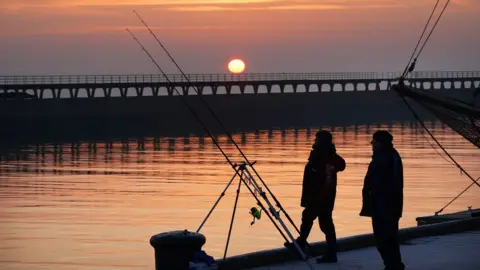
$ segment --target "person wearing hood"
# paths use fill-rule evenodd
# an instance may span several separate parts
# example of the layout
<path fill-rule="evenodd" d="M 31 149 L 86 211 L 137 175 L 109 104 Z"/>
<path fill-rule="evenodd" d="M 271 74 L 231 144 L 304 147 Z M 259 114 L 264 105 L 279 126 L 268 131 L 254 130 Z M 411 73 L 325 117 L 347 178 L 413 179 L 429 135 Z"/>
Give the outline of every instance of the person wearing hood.
<path fill-rule="evenodd" d="M 405 269 L 401 256 L 398 236 L 399 220 L 402 216 L 403 204 L 403 169 L 402 160 L 398 152 L 393 146 L 393 137 L 388 131 L 380 130 L 374 133 L 371 143 L 372 145 L 373 155 L 366 174 L 362 191 L 362 196 L 363 202 L 360 216 L 371 217 L 374 236 L 375 236 L 377 248 L 383 260 L 386 270 L 401 270 Z"/>
<path fill-rule="evenodd" d="M 331 133 L 325 130 L 321 130 L 316 133 L 316 138 L 306 165 L 304 171 L 301 201 L 301 206 L 305 208 L 302 213 L 302 223 L 300 227 L 300 235 L 297 241 L 302 248 L 306 246 L 307 239 L 311 231 L 314 221 L 318 218 L 321 231 L 325 234 L 326 241 L 328 246 L 327 252 L 324 256 L 317 259 L 317 263 L 322 263 L 337 262 L 336 234 L 333 219 L 333 212 L 336 195 L 337 179 L 337 172 L 345 170 L 346 165 L 345 161 L 341 156 L 337 154 Z"/>

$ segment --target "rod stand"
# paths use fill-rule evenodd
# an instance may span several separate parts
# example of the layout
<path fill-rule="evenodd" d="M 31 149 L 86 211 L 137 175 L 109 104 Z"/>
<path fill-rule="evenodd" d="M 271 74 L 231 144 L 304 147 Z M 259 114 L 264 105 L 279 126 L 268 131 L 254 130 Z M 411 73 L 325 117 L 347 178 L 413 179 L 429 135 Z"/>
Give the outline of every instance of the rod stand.
<path fill-rule="evenodd" d="M 227 238 L 227 242 L 224 254 L 225 259 L 228 247 L 235 216 L 241 184 L 243 183 L 257 202 L 257 205 L 262 209 L 259 211 L 254 207 L 251 208 L 251 213 L 254 218 L 250 225 L 255 224 L 255 219 L 260 219 L 260 214 L 262 211 L 267 215 L 286 242 L 292 243 L 297 253 L 308 265 L 310 269 L 314 269 L 309 261 L 309 257 L 299 245 L 296 239 L 292 234 L 283 220 L 280 215 L 282 211 L 287 215 L 283 209 L 277 210 L 271 202 L 267 193 L 262 190 L 264 189 L 268 189 L 264 183 L 264 188 L 256 181 L 256 180 L 250 171 L 248 167 L 256 163 L 256 160 L 255 162 L 248 164 L 244 162 L 237 164 L 236 162 L 233 166 L 235 173 L 209 212 L 197 231 L 198 232 L 205 223 L 213 211 L 225 194 L 226 191 L 237 176 L 239 176 L 239 183 L 235 200 L 235 203 L 230 224 L 229 232 Z M 292 223 L 290 224 L 296 227 L 290 218 L 286 218 Z M 278 200 L 274 199 L 279 208 Z"/>

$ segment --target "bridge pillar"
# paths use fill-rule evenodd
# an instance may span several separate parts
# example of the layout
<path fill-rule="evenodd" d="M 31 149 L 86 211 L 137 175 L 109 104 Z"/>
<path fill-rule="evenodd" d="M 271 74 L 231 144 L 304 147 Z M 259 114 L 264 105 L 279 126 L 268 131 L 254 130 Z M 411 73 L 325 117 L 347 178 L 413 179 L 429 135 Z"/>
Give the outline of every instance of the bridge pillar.
<path fill-rule="evenodd" d="M 168 86 L 167 88 L 168 96 L 173 96 L 173 91 L 174 93 L 175 86 Z"/>
<path fill-rule="evenodd" d="M 104 94 L 104 96 L 110 98 L 111 96 L 111 89 L 113 88 L 109 87 L 105 87 L 107 88 L 103 88 Z"/>
<path fill-rule="evenodd" d="M 144 87 L 136 87 L 136 90 L 137 96 L 143 96 L 144 91 Z"/>
<path fill-rule="evenodd" d="M 270 94 L 271 94 L 271 92 L 273 85 L 272 84 L 268 84 L 266 85 L 267 89 L 267 93 Z"/>
<path fill-rule="evenodd" d="M 125 87 L 123 87 L 119 90 L 121 90 L 121 97 L 123 98 L 127 97 L 127 88 Z"/>
<path fill-rule="evenodd" d="M 256 94 L 258 94 L 259 86 L 258 84 L 254 85 L 253 86 L 255 95 Z"/>
<path fill-rule="evenodd" d="M 201 85 L 197 87 L 198 95 L 203 95 L 203 92 L 204 86 Z"/>
<path fill-rule="evenodd" d="M 241 94 L 244 94 L 245 92 L 246 86 L 248 85 L 244 84 L 239 84 L 239 86 Z"/>
<path fill-rule="evenodd" d="M 87 96 L 88 98 L 92 98 L 94 95 L 94 89 L 90 87 L 90 88 L 87 89 Z"/>
<path fill-rule="evenodd" d="M 440 83 L 439 89 L 445 89 L 444 86 L 443 82 L 442 81 L 438 82 Z"/>
<path fill-rule="evenodd" d="M 152 86 L 152 95 L 154 96 L 158 96 L 159 90 L 159 86 Z"/>

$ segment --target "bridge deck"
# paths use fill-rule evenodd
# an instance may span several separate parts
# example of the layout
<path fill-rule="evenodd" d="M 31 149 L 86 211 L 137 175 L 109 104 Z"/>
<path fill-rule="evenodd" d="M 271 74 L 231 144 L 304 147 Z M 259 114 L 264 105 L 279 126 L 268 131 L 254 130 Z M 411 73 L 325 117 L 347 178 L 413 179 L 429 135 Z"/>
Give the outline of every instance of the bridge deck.
<path fill-rule="evenodd" d="M 83 75 L 35 76 L 0 76 L 0 100 L 23 99 L 34 99 L 95 98 L 163 96 L 187 95 L 248 94 L 259 94 L 315 92 L 373 91 L 389 89 L 391 85 L 397 83 L 401 74 L 397 72 L 386 72 L 382 73 L 368 72 L 345 72 L 341 73 L 263 73 L 229 74 L 175 74 L 164 76 L 157 74 L 135 75 Z M 452 89 L 475 88 L 480 86 L 480 71 L 446 71 L 442 72 L 414 72 L 407 77 L 406 84 L 411 83 L 422 89 Z"/>
<path fill-rule="evenodd" d="M 188 82 L 197 83 L 202 82 L 206 83 L 217 82 L 255 82 L 278 81 L 309 81 L 338 80 L 342 81 L 361 80 L 394 80 L 401 76 L 401 72 L 344 72 L 306 73 L 287 73 L 266 73 L 222 74 L 186 74 L 187 79 L 181 74 L 168 74 L 167 78 L 160 74 L 119 75 L 58 75 L 12 76 L 0 76 L 0 85 L 25 85 L 38 84 L 42 85 L 53 84 L 107 84 L 130 83 L 165 83 L 169 82 L 178 83 L 184 83 Z M 480 71 L 418 71 L 410 73 L 408 78 L 413 79 L 451 79 L 480 78 Z"/>

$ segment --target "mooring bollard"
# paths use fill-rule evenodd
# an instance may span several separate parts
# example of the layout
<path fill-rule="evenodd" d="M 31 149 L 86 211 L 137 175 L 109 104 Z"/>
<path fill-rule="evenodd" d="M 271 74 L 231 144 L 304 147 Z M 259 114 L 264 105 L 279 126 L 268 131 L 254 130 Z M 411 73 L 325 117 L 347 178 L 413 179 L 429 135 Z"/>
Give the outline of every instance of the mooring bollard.
<path fill-rule="evenodd" d="M 187 270 L 194 253 L 201 250 L 202 246 L 205 244 L 206 240 L 205 236 L 201 234 L 184 230 L 166 232 L 151 236 L 150 243 L 155 251 L 155 270 Z"/>

